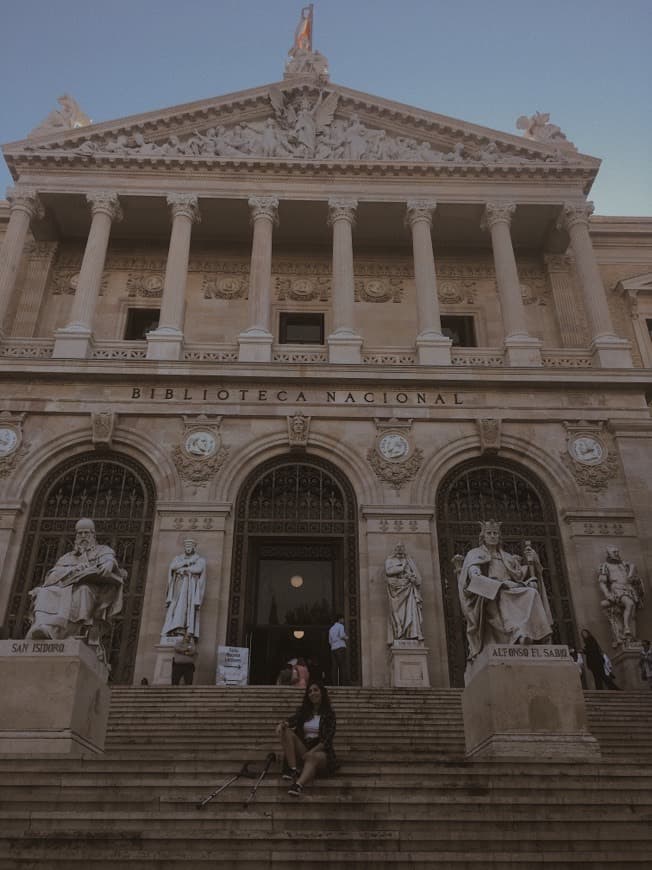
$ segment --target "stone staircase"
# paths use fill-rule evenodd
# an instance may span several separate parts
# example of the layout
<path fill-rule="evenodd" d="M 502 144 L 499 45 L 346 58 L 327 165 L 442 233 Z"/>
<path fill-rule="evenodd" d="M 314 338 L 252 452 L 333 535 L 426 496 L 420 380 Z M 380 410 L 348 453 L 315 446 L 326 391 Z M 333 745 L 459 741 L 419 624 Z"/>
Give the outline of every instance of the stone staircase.
<path fill-rule="evenodd" d="M 290 797 L 274 766 L 248 809 L 242 807 L 254 780 L 241 779 L 200 811 L 195 804 L 250 759 L 258 769 L 274 746 L 273 725 L 296 706 L 301 692 L 288 688 L 114 687 L 106 756 L 73 760 L 0 758 L 0 869 L 157 870 L 179 865 L 243 870 L 267 868 L 392 868 L 505 868 L 561 870 L 647 868 L 652 864 L 652 693 L 586 692 L 591 726 L 604 751 L 601 764 L 522 762 L 469 762 L 465 761 L 460 690 L 332 690 L 338 720 L 337 749 L 343 765 L 335 778 L 321 780 L 300 799 Z"/>

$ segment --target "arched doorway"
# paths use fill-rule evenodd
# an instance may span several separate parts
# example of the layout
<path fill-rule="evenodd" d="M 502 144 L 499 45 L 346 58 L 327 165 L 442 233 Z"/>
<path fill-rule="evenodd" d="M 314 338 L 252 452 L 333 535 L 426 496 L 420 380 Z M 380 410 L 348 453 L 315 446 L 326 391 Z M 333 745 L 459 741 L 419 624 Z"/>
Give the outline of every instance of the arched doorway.
<path fill-rule="evenodd" d="M 555 623 L 553 637 L 555 643 L 574 643 L 574 622 L 556 514 L 552 500 L 542 483 L 527 471 L 504 461 L 471 460 L 450 472 L 440 486 L 436 503 L 437 528 L 451 686 L 463 686 L 467 651 L 465 622 L 460 609 L 457 585 L 451 562 L 455 554 L 463 554 L 478 544 L 479 521 L 492 518 L 502 522 L 502 537 L 505 550 L 520 554 L 525 539 L 531 541 L 544 567 L 544 579 Z"/>
<path fill-rule="evenodd" d="M 333 465 L 315 457 L 305 456 L 299 459 L 293 456 L 274 459 L 257 468 L 245 482 L 237 502 L 227 644 L 251 648 L 250 681 L 255 684 L 273 683 L 283 661 L 292 656 L 315 657 L 329 677 L 330 663 L 327 631 L 336 613 L 344 612 L 349 642 L 351 677 L 354 684 L 360 680 L 358 591 L 357 514 L 354 493 L 349 483 Z"/>
<path fill-rule="evenodd" d="M 113 548 L 120 564 L 127 572 L 122 613 L 113 620 L 111 636 L 105 644 L 110 651 L 111 681 L 117 683 L 131 683 L 138 638 L 155 507 L 155 492 L 152 480 L 143 467 L 128 457 L 114 454 L 103 454 L 100 459 L 95 451 L 66 461 L 49 474 L 36 493 L 29 518 L 10 605 L 9 624 L 11 635 L 22 637 L 28 628 L 29 591 L 42 583 L 46 574 L 60 556 L 72 549 L 75 536 L 75 524 L 83 516 L 94 520 L 98 541 Z"/>

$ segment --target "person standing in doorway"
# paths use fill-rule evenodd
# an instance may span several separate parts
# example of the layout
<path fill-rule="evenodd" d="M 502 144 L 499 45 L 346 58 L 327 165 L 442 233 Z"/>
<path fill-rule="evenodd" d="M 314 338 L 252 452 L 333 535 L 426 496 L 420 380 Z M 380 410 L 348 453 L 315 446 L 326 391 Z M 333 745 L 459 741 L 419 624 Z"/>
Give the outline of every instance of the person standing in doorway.
<path fill-rule="evenodd" d="M 329 631 L 329 644 L 331 652 L 332 666 L 332 680 L 334 685 L 349 685 L 348 653 L 347 648 L 348 635 L 346 633 L 344 626 L 344 615 L 338 614 L 335 621 Z"/>

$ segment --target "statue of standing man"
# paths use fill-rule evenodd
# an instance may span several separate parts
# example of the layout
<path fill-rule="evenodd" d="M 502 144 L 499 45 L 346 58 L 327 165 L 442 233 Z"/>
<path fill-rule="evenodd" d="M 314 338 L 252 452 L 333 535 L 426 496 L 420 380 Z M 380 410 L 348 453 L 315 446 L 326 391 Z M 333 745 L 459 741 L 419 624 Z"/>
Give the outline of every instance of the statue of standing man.
<path fill-rule="evenodd" d="M 206 560 L 197 553 L 197 542 L 192 539 L 188 539 L 183 542 L 184 552 L 173 559 L 169 565 L 166 601 L 166 618 L 161 632 L 162 636 L 179 636 L 188 635 L 196 640 L 199 636 L 200 628 L 200 608 L 204 598 L 206 582 Z"/>
<path fill-rule="evenodd" d="M 622 560 L 618 547 L 611 545 L 606 547 L 606 560 L 598 567 L 598 581 L 603 597 L 601 605 L 609 620 L 613 637 L 613 646 L 626 646 L 636 639 L 636 610 L 642 607 L 644 595 L 643 586 L 635 565 Z"/>
<path fill-rule="evenodd" d="M 385 560 L 385 569 L 389 606 L 388 643 L 392 644 L 395 640 L 424 640 L 423 629 L 421 579 L 419 572 L 414 562 L 407 554 L 404 544 L 398 543 L 389 557 Z"/>

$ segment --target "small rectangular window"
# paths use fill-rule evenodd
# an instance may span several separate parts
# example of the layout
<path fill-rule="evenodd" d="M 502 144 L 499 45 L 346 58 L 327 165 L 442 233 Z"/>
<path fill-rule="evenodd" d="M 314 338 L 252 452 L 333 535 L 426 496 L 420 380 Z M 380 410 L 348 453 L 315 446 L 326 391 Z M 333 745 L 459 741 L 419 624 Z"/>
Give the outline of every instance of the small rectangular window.
<path fill-rule="evenodd" d="M 324 314 L 311 312 L 281 312 L 279 326 L 279 344 L 305 344 L 320 345 L 324 343 Z"/>
<path fill-rule="evenodd" d="M 124 340 L 129 341 L 145 340 L 147 332 L 155 330 L 158 327 L 160 314 L 160 309 L 138 308 L 128 308 Z"/>
<path fill-rule="evenodd" d="M 443 315 L 441 318 L 442 332 L 445 336 L 452 339 L 453 347 L 477 347 L 474 325 L 474 317 L 466 315 Z"/>

